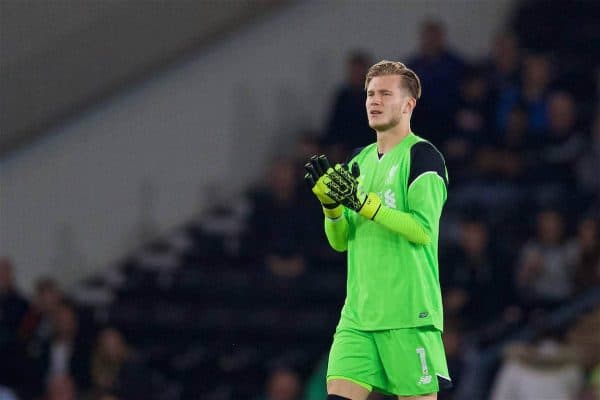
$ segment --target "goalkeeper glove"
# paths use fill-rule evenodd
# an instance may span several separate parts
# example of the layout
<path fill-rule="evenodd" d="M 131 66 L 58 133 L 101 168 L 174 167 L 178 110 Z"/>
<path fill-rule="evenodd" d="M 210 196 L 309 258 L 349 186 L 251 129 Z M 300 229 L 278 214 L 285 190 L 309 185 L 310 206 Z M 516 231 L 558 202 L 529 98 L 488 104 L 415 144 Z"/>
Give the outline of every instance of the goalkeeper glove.
<path fill-rule="evenodd" d="M 381 201 L 378 195 L 374 193 L 365 193 L 359 190 L 359 185 L 358 178 L 360 175 L 360 170 L 357 163 L 353 164 L 350 172 L 347 165 L 337 164 L 334 169 L 329 170 L 326 174 L 330 179 L 323 180 L 329 190 L 326 193 L 328 197 L 337 202 L 341 203 L 347 207 L 352 209 L 367 219 L 373 220 L 381 206 Z"/>
<path fill-rule="evenodd" d="M 338 218 L 342 213 L 342 209 L 340 203 L 334 200 L 328 195 L 329 189 L 325 183 L 328 179 L 326 172 L 329 170 L 333 171 L 327 158 L 324 154 L 319 156 L 313 155 L 305 166 L 306 173 L 304 176 L 305 180 L 321 204 L 325 215 L 333 219 Z"/>

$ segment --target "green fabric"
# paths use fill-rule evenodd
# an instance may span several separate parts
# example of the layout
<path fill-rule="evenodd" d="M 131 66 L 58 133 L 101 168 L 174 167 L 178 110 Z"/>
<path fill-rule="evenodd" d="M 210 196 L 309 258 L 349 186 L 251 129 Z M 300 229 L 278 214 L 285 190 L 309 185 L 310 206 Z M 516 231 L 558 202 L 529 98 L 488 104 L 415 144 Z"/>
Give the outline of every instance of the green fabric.
<path fill-rule="evenodd" d="M 354 382 L 359 382 L 365 387 L 370 386 L 376 391 L 384 393 L 405 396 L 422 395 L 439 391 L 438 375 L 450 380 L 440 331 L 432 327 L 411 328 L 379 331 L 362 331 L 349 328 L 337 328 L 328 361 L 327 380 L 337 377 L 344 377 Z"/>
<path fill-rule="evenodd" d="M 431 238 L 424 229 L 422 225 L 409 213 L 382 206 L 376 216 L 374 220 L 378 223 L 391 230 L 404 236 L 409 241 L 416 244 L 427 245 L 431 243 Z"/>
<path fill-rule="evenodd" d="M 442 306 L 438 266 L 438 240 L 439 220 L 446 197 L 446 188 L 443 180 L 436 174 L 425 173 L 419 177 L 408 187 L 410 168 L 410 148 L 423 139 L 411 133 L 389 152 L 379 159 L 375 142 L 366 147 L 350 161 L 359 163 L 361 174 L 359 179 L 362 192 L 376 192 L 381 199 L 383 205 L 391 211 L 384 211 L 381 220 L 376 216 L 374 221 L 368 220 L 351 210 L 344 208 L 344 219 L 348 226 L 347 234 L 343 221 L 325 222 L 327 238 L 335 249 L 343 249 L 343 240 L 347 236 L 348 265 L 347 292 L 345 304 L 342 310 L 339 326 L 363 330 L 380 330 L 432 325 L 441 331 L 443 327 Z M 429 238 L 428 244 L 420 245 L 415 243 L 426 242 L 418 224 Z"/>

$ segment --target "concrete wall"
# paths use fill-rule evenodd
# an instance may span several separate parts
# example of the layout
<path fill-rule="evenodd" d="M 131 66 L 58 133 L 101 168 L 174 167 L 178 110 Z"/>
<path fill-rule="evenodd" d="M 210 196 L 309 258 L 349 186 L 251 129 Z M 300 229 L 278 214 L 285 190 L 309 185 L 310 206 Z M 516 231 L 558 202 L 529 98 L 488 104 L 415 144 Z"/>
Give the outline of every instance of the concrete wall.
<path fill-rule="evenodd" d="M 2 161 L 0 165 L 0 254 L 8 255 L 15 261 L 19 283 L 27 290 L 39 274 L 54 274 L 66 285 L 84 275 L 108 265 L 132 247 L 141 214 L 150 215 L 158 228 L 164 232 L 191 217 L 203 206 L 202 188 L 214 181 L 239 189 L 258 177 L 268 156 L 289 146 L 298 131 L 305 128 L 319 129 L 326 118 L 333 91 L 343 79 L 344 58 L 348 51 L 357 48 L 367 49 L 377 58 L 403 59 L 416 45 L 419 22 L 426 16 L 437 16 L 446 22 L 450 44 L 468 57 L 484 56 L 494 32 L 501 28 L 512 1 L 415 1 L 307 1 L 290 7 L 260 24 L 246 28 L 225 41 L 71 121 L 32 145 Z"/>

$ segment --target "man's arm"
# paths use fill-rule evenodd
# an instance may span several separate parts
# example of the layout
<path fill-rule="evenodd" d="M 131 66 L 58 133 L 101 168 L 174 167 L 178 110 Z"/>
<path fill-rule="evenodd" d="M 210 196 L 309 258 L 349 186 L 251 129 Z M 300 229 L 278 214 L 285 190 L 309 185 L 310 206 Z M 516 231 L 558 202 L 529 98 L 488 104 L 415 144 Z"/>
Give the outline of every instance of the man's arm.
<path fill-rule="evenodd" d="M 411 153 L 411 167 L 408 182 L 408 205 L 409 211 L 405 212 L 389 208 L 382 205 L 373 220 L 393 231 L 400 234 L 410 241 L 416 244 L 427 245 L 431 242 L 432 238 L 439 231 L 439 221 L 444 203 L 447 197 L 447 176 L 444 159 L 437 149 L 428 142 L 420 142 L 412 146 Z"/>
<path fill-rule="evenodd" d="M 372 220 L 401 235 L 411 242 L 422 245 L 427 245 L 438 232 L 439 220 L 443 206 L 446 200 L 447 173 L 442 155 L 434 146 L 427 142 L 421 142 L 414 145 L 411 150 L 411 163 L 407 185 L 407 193 L 408 212 L 400 211 L 384 206 L 376 193 L 361 194 L 357 189 L 359 184 L 356 179 L 360 174 L 358 165 L 354 162 L 351 172 L 347 167 L 339 164 L 328 172 L 324 184 L 328 190 L 328 194 L 338 202 L 352 209 L 365 218 Z"/>
<path fill-rule="evenodd" d="M 349 226 L 343 212 L 336 218 L 331 218 L 325 215 L 324 221 L 324 225 L 326 236 L 331 247 L 338 252 L 342 252 L 347 250 L 348 234 Z"/>
<path fill-rule="evenodd" d="M 331 247 L 338 252 L 342 252 L 347 250 L 348 234 L 348 228 L 349 230 L 348 222 L 343 211 L 338 215 L 325 216 L 324 220 L 324 224 L 326 236 Z M 348 165 L 352 159 L 362 151 L 365 147 L 360 147 L 353 150 L 349 157 L 345 160 Z"/>

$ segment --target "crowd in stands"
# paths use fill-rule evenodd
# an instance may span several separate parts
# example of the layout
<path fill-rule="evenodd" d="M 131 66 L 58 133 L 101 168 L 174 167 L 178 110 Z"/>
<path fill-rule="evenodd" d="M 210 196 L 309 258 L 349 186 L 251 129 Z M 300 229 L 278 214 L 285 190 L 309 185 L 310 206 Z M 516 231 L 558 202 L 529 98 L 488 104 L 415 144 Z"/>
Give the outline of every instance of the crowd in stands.
<path fill-rule="evenodd" d="M 444 154 L 450 177 L 448 201 L 445 207 L 440 240 L 440 274 L 446 317 L 444 339 L 454 390 L 440 394 L 440 400 L 461 399 L 462 387 L 471 385 L 467 357 L 505 340 L 524 327 L 539 326 L 556 309 L 600 288 L 600 116 L 593 90 L 580 82 L 553 47 L 523 45 L 521 32 L 502 32 L 495 37 L 486 60 L 468 61 L 447 45 L 444 25 L 430 19 L 422 25 L 419 49 L 404 62 L 420 76 L 424 92 L 413 117 L 413 132 L 431 141 Z M 263 279 L 278 290 L 294 293 L 294 284 L 305 291 L 316 285 L 322 273 L 334 271 L 336 286 L 333 305 L 338 311 L 343 294 L 345 258 L 327 247 L 318 204 L 302 181 L 303 165 L 312 154 L 326 153 L 332 160 L 342 162 L 353 149 L 374 142 L 375 136 L 368 126 L 364 106 L 364 74 L 374 60 L 367 52 L 355 51 L 347 58 L 347 79 L 335 95 L 323 132 L 301 134 L 291 153 L 277 155 L 270 163 L 266 181 L 250 187 L 240 213 L 241 227 L 226 235 L 227 244 L 206 241 L 212 238 L 202 233 L 203 243 L 184 263 L 197 262 L 210 253 L 239 270 L 259 266 Z M 69 300 L 52 279 L 40 279 L 33 299 L 24 299 L 13 286 L 11 261 L 3 259 L 0 263 L 0 399 L 84 399 L 96 400 L 178 398 L 168 381 L 128 344 L 122 331 L 114 325 L 101 326 Z M 596 334 L 600 325 L 600 306 L 576 316 L 559 330 L 540 330 L 533 339 L 505 347 L 492 375 L 483 380 L 482 397 L 497 400 L 541 398 L 546 391 L 562 398 L 590 400 L 600 395 L 600 343 Z M 309 357 L 308 365 L 289 362 L 265 366 L 259 385 L 265 389 L 259 400 L 324 399 L 324 356 L 336 322 L 333 318 L 321 335 L 316 357 Z M 221 391 L 221 399 L 236 391 Z"/>
<path fill-rule="evenodd" d="M 155 373 L 147 368 L 126 342 L 122 332 L 110 326 L 97 326 L 86 312 L 80 309 L 60 290 L 55 281 L 49 278 L 41 278 L 36 285 L 34 298 L 29 301 L 19 294 L 14 285 L 12 264 L 7 258 L 0 260 L 0 361 L 0 398 L 4 400 L 21 399 L 66 400 L 76 399 L 97 400 L 147 398 L 169 398 L 163 394 L 167 389 Z"/>

